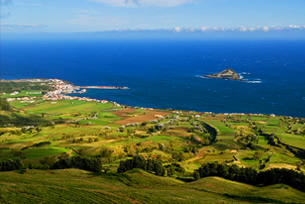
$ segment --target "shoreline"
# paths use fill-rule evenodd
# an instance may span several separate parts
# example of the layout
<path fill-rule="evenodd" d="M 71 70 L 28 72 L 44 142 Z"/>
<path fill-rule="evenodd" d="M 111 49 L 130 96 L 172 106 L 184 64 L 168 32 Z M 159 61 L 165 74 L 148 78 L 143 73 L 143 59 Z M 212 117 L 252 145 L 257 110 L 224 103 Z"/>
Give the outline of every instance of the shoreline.
<path fill-rule="evenodd" d="M 206 75 L 200 77 L 204 78 L 213 79 L 218 79 L 231 80 L 236 81 L 249 82 L 249 80 L 243 79 L 235 79 L 231 78 L 219 77 L 213 77 Z"/>
<path fill-rule="evenodd" d="M 87 97 L 81 97 L 65 95 L 66 94 L 81 94 L 86 93 L 87 90 L 81 88 L 85 87 L 88 89 L 115 89 L 126 90 L 130 88 L 126 87 L 104 86 L 76 86 L 72 83 L 65 80 L 55 79 L 34 78 L 32 79 L 24 79 L 4 80 L 0 80 L 0 82 L 39 82 L 43 83 L 50 82 L 54 83 L 50 86 L 56 90 L 47 92 L 46 94 L 42 96 L 42 100 L 49 100 L 53 101 L 60 100 L 76 100 L 93 101 L 99 103 L 108 103 L 108 102 L 112 103 L 116 106 L 121 106 L 118 102 L 110 101 L 104 99 L 98 100 L 100 99 L 94 99 Z M 252 112 L 244 113 L 238 113 L 234 112 L 228 113 L 224 112 L 207 112 L 210 113 L 216 114 L 233 115 L 252 115 L 256 116 L 263 115 L 267 115 L 297 118 L 305 118 L 302 116 L 277 115 L 271 113 L 250 113 Z M 200 111 L 190 110 L 184 109 L 179 111 L 192 111 L 202 113 L 208 113 L 204 111 Z M 156 107 L 153 109 L 176 110 L 172 108 L 164 108 Z M 241 81 L 249 81 L 242 79 L 230 79 L 228 80 Z M 15 98 L 7 98 L 9 102 L 15 100 Z M 212 77 L 200 76 L 203 78 L 213 78 Z M 224 79 L 222 78 L 215 78 L 213 79 Z M 123 105 L 126 106 L 133 106 L 131 105 Z M 136 105 L 135 107 L 140 107 Z M 77 92 L 77 90 L 81 90 Z"/>

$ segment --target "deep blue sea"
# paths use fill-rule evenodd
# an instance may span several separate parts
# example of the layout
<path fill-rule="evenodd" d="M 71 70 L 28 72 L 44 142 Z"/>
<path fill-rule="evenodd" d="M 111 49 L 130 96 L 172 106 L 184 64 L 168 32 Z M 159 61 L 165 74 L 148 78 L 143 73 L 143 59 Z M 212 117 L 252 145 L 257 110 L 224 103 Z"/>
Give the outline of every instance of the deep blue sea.
<path fill-rule="evenodd" d="M 105 99 L 132 106 L 184 110 L 221 112 L 262 113 L 301 117 L 305 117 L 305 41 L 265 40 L 214 40 L 210 41 L 200 40 L 108 40 L 89 40 L 2 40 L 1 45 L 1 61 L 0 78 L 8 79 L 27 78 L 56 78 L 68 80 L 76 85 L 94 85 L 127 86 L 130 90 L 88 90 L 83 96 L 99 99 Z M 251 83 L 218 79 L 206 79 L 199 76 L 222 71 L 227 68 L 232 68 L 246 79 L 250 79 Z"/>

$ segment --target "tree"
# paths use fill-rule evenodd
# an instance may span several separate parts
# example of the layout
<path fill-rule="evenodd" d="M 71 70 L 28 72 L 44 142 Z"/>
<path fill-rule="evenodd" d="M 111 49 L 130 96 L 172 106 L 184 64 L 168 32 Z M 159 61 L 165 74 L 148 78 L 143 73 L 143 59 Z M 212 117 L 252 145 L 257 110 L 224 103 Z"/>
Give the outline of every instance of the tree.
<path fill-rule="evenodd" d="M 156 175 L 160 176 L 164 176 L 165 174 L 165 169 L 162 165 L 160 161 L 155 160 L 154 163 L 154 171 Z"/>
<path fill-rule="evenodd" d="M 227 178 L 231 180 L 238 180 L 240 173 L 240 168 L 235 164 L 234 164 L 230 166 L 229 165 Z"/>
<path fill-rule="evenodd" d="M 221 177 L 226 178 L 227 177 L 229 173 L 228 170 L 228 166 L 227 165 L 219 164 L 217 167 L 217 175 Z"/>
<path fill-rule="evenodd" d="M 200 174 L 196 169 L 194 172 L 194 179 L 196 180 L 200 179 Z"/>
<path fill-rule="evenodd" d="M 132 162 L 133 160 L 133 168 L 136 168 L 145 169 L 146 165 L 146 161 L 144 157 L 142 156 L 134 156 Z"/>
<path fill-rule="evenodd" d="M 9 103 L 4 99 L 0 98 L 0 110 L 7 111 L 11 111 L 12 109 Z"/>
<path fill-rule="evenodd" d="M 253 159 L 258 160 L 262 155 L 263 157 L 264 152 L 260 151 L 256 151 L 253 156 Z"/>

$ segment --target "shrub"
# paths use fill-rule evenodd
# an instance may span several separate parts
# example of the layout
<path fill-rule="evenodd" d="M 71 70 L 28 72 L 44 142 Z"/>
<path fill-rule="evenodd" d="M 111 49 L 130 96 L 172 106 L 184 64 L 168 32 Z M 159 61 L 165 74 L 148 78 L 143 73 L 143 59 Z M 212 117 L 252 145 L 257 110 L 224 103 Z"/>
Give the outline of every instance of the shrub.
<path fill-rule="evenodd" d="M 102 168 L 102 164 L 100 159 L 94 158 L 89 158 L 77 156 L 75 157 L 70 157 L 58 160 L 58 161 L 51 166 L 51 169 L 57 169 L 76 168 L 86 170 L 94 172 L 100 172 Z"/>
<path fill-rule="evenodd" d="M 21 169 L 24 166 L 20 159 L 13 160 L 9 159 L 10 160 L 0 162 L 0 171 L 8 171 Z"/>
<path fill-rule="evenodd" d="M 45 142 L 41 142 L 33 144 L 31 147 L 40 147 L 48 145 L 52 144 L 51 143 L 50 141 L 43 141 Z"/>

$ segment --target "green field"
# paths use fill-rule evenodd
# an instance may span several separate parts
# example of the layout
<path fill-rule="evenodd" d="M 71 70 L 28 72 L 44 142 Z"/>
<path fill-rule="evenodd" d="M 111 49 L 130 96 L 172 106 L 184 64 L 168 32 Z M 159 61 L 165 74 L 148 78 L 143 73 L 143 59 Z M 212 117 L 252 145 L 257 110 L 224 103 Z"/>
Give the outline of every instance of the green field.
<path fill-rule="evenodd" d="M 230 165 L 235 164 L 241 167 L 252 167 L 258 171 L 262 171 L 272 168 L 287 168 L 305 172 L 305 162 L 301 152 L 305 149 L 304 130 L 305 119 L 301 118 L 293 118 L 262 116 L 237 116 L 227 117 L 222 114 L 196 117 L 197 112 L 188 112 L 174 113 L 168 110 L 145 110 L 137 108 L 123 107 L 117 107 L 111 103 L 105 104 L 75 100 L 45 101 L 38 97 L 34 103 L 27 104 L 16 101 L 10 103 L 13 108 L 9 111 L 0 111 L 0 161 L 20 158 L 25 166 L 37 169 L 47 169 L 59 158 L 65 156 L 71 157 L 76 156 L 100 158 L 108 173 L 94 174 L 79 170 L 64 170 L 58 171 L 52 170 L 27 170 L 25 174 L 19 174 L 15 172 L 0 172 L 0 177 L 6 178 L 2 183 L 0 199 L 6 202 L 17 202 L 23 199 L 27 202 L 54 202 L 59 191 L 63 191 L 60 195 L 68 201 L 73 201 L 79 199 L 90 202 L 105 202 L 106 197 L 112 203 L 123 201 L 151 203 L 155 201 L 167 203 L 196 203 L 209 202 L 214 200 L 227 203 L 240 202 L 298 202 L 303 194 L 287 186 L 279 185 L 260 188 L 216 178 L 206 178 L 188 184 L 176 179 L 180 177 L 191 179 L 194 171 L 202 164 L 216 161 Z M 178 164 L 186 171 L 182 172 L 176 172 L 170 177 L 157 177 L 142 171 L 124 174 L 116 174 L 120 161 L 140 154 L 145 158 L 153 158 L 160 161 L 163 165 Z M 34 193 L 34 186 L 41 186 L 43 182 L 47 185 L 40 191 Z M 110 184 L 117 185 L 117 189 L 108 189 Z M 142 191 L 134 192 L 140 186 L 145 186 Z M 11 182 L 18 186 L 14 192 Z M 275 192 L 282 193 L 281 197 L 277 197 Z M 79 196 L 72 197 L 75 192 Z M 223 187 L 229 185 L 229 190 Z M 46 174 L 50 176 L 44 180 Z M 178 193 L 185 189 L 185 193 Z M 155 184 L 149 183 L 156 180 Z M 160 114 L 164 115 L 160 120 Z"/>
<path fill-rule="evenodd" d="M 76 113 L 85 114 L 89 112 L 98 111 L 111 107 L 111 103 L 104 104 L 92 102 L 88 102 L 76 100 L 71 101 L 67 100 L 63 100 L 61 101 L 52 102 L 48 101 L 45 101 L 37 105 L 36 104 L 27 107 L 28 112 L 32 114 L 39 114 L 44 113 L 52 115 L 64 115 Z"/>
<path fill-rule="evenodd" d="M 2 94 L 1 97 L 2 98 L 15 98 L 30 97 L 40 97 L 44 94 L 42 94 L 43 92 L 39 90 L 24 90 L 20 91 L 18 94 L 14 95 L 11 95 L 11 93 Z"/>

